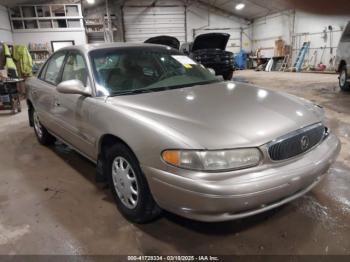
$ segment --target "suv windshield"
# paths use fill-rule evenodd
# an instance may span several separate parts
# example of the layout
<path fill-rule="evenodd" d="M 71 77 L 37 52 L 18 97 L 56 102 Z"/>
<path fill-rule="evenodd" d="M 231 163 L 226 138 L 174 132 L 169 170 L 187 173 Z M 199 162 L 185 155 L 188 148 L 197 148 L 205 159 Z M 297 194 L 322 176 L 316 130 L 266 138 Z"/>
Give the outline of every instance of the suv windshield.
<path fill-rule="evenodd" d="M 90 56 L 97 85 L 97 92 L 99 96 L 104 95 L 120 95 L 164 90 L 206 84 L 218 81 L 216 77 L 205 68 L 191 59 L 175 50 L 162 47 L 151 47 L 145 46 L 143 47 L 111 48 L 95 50 L 90 52 Z"/>

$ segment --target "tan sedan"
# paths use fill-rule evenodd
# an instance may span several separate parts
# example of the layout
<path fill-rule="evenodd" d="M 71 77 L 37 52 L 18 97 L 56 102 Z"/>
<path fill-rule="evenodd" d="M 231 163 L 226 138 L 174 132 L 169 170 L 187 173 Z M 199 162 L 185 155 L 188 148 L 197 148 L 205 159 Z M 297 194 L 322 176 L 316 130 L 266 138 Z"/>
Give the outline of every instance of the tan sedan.
<path fill-rule="evenodd" d="M 322 178 L 339 153 L 340 145 L 338 138 L 328 130 L 324 123 L 324 114 L 322 108 L 310 102 L 288 95 L 265 90 L 251 85 L 235 82 L 224 82 L 217 79 L 210 71 L 186 56 L 169 47 L 147 44 L 138 45 L 126 44 L 104 44 L 71 47 L 59 50 L 50 57 L 37 76 L 27 80 L 28 94 L 29 118 L 40 144 L 48 145 L 58 139 L 69 145 L 97 165 L 98 177 L 108 182 L 115 197 L 118 208 L 125 217 L 134 222 L 143 223 L 154 219 L 164 209 L 188 218 L 204 221 L 220 221 L 240 218 L 256 214 L 284 204 L 311 190 Z"/>

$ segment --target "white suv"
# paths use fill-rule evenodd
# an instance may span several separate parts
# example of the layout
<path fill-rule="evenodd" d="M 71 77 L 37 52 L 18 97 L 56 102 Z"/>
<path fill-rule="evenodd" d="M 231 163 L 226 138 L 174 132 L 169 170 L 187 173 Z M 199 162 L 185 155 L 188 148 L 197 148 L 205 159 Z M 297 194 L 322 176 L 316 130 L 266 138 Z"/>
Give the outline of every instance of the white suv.
<path fill-rule="evenodd" d="M 342 35 L 337 51 L 336 59 L 337 71 L 339 74 L 339 85 L 342 91 L 350 91 L 350 37 L 350 22 L 349 22 L 346 27 Z"/>

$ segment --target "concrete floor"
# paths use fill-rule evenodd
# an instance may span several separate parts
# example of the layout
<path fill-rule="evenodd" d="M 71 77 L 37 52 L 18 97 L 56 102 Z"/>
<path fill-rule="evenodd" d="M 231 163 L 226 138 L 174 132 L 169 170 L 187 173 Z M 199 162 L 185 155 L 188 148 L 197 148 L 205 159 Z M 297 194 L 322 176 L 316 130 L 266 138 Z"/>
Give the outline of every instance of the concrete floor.
<path fill-rule="evenodd" d="M 116 209 L 109 191 L 102 185 L 94 182 L 95 169 L 91 163 L 61 144 L 53 148 L 41 147 L 36 140 L 32 129 L 27 126 L 26 110 L 17 116 L 0 112 L 0 254 L 216 254 L 350 254 L 350 149 L 349 145 L 350 119 L 350 94 L 341 93 L 337 87 L 337 76 L 333 75 L 240 71 L 235 74 L 238 79 L 247 79 L 253 83 L 270 89 L 288 92 L 315 101 L 325 107 L 331 129 L 340 137 L 343 147 L 337 162 L 331 169 L 329 176 L 325 179 L 310 193 L 292 203 L 267 213 L 245 219 L 230 222 L 211 224 L 195 222 L 166 213 L 162 218 L 150 224 L 144 225 L 133 225 L 126 221 Z"/>

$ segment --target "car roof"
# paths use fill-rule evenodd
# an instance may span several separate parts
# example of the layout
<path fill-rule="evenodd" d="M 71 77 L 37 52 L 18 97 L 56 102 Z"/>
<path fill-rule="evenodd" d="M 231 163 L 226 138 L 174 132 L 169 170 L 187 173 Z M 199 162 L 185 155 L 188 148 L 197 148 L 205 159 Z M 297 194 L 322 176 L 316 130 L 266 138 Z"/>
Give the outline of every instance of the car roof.
<path fill-rule="evenodd" d="M 90 51 L 95 50 L 110 48 L 118 48 L 139 47 L 149 47 L 163 49 L 169 49 L 169 47 L 162 45 L 155 44 L 135 43 L 131 43 L 116 42 L 112 43 L 105 43 L 87 44 L 70 46 L 60 49 L 60 51 L 69 50 L 77 50 L 86 53 Z"/>

